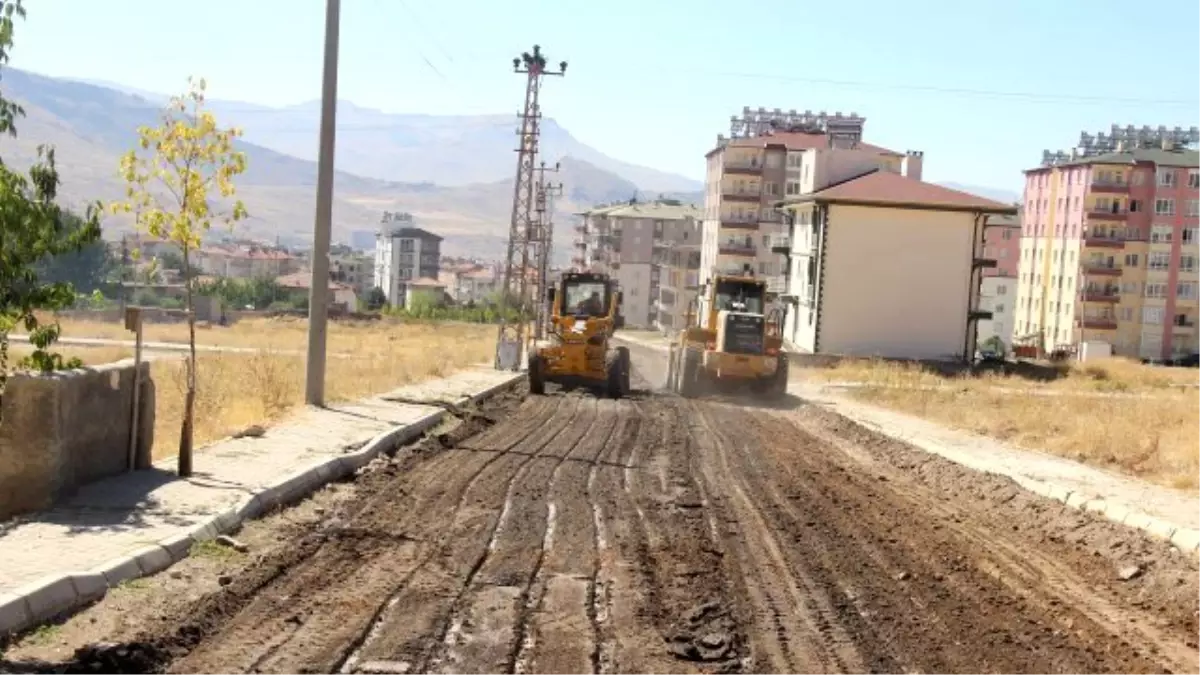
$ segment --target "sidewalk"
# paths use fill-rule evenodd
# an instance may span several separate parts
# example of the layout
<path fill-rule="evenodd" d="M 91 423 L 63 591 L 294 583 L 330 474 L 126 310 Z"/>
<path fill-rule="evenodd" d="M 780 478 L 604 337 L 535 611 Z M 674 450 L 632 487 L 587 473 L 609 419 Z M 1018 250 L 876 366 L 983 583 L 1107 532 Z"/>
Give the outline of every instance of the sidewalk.
<path fill-rule="evenodd" d="M 1109 519 L 1169 540 L 1184 551 L 1200 552 L 1200 497 L 1196 493 L 1159 486 L 1133 477 L 1106 471 L 1053 455 L 1015 447 L 988 437 L 950 428 L 910 415 L 856 401 L 832 384 L 803 379 L 802 373 L 793 372 L 789 393 L 883 434 L 976 470 L 1007 476 L 1028 490 L 1064 502 L 1067 506 L 1093 511 Z M 664 342 L 621 334 L 619 338 L 648 348 L 665 351 Z"/>
<path fill-rule="evenodd" d="M 158 462 L 155 469 L 125 474 L 87 485 L 70 499 L 47 511 L 18 518 L 0 526 L 0 635 L 21 629 L 97 598 L 121 581 L 157 572 L 186 555 L 194 542 L 216 536 L 282 502 L 303 496 L 330 480 L 361 467 L 381 451 L 407 441 L 439 423 L 446 413 L 437 403 L 466 404 L 519 381 L 522 375 L 481 366 L 441 379 L 404 387 L 381 396 L 319 409 L 306 407 L 257 438 L 225 439 L 196 452 L 194 476 L 184 481 L 174 474 L 175 457 Z M 399 404 L 385 399 L 428 401 L 434 405 Z"/>

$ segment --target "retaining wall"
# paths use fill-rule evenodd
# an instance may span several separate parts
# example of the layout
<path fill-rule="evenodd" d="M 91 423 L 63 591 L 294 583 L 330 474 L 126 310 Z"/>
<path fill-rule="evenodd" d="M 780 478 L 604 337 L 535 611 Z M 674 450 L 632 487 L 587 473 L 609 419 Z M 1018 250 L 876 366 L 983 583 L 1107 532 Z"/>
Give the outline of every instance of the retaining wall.
<path fill-rule="evenodd" d="M 116 363 L 43 375 L 15 375 L 10 378 L 0 408 L 0 520 L 24 512 L 46 508 L 57 500 L 70 495 L 80 485 L 127 470 L 133 405 L 134 365 L 132 359 Z M 142 363 L 142 384 L 136 464 L 140 469 L 150 467 L 155 411 L 155 389 L 150 374 L 150 363 Z"/>

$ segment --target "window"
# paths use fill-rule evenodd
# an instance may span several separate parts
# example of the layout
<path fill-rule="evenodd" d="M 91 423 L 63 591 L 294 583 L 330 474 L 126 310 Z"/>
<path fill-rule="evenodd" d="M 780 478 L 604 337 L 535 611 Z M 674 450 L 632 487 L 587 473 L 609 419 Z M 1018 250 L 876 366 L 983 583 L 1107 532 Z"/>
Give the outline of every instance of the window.
<path fill-rule="evenodd" d="M 796 181 L 788 181 L 786 184 L 785 193 L 788 195 L 794 195 L 801 194 L 800 183 Z"/>
<path fill-rule="evenodd" d="M 1165 311 L 1163 307 L 1145 307 L 1142 311 L 1142 321 L 1144 324 L 1157 325 L 1161 325 L 1164 319 Z"/>
<path fill-rule="evenodd" d="M 1172 199 L 1155 199 L 1155 215 L 1162 215 L 1171 216 L 1175 215 L 1175 201 Z"/>
<path fill-rule="evenodd" d="M 765 183 L 764 187 L 768 195 L 773 196 L 779 196 L 779 184 L 774 182 Z"/>
<path fill-rule="evenodd" d="M 1169 225 L 1152 225 L 1150 239 L 1151 243 L 1170 243 L 1172 240 L 1173 228 Z"/>
<path fill-rule="evenodd" d="M 1157 270 L 1164 271 L 1170 268 L 1170 254 L 1166 252 L 1153 252 L 1148 255 L 1148 268 L 1151 270 Z"/>
<path fill-rule="evenodd" d="M 1126 254 L 1124 261 L 1125 266 L 1135 268 L 1139 266 L 1139 254 Z"/>
<path fill-rule="evenodd" d="M 1120 320 L 1125 321 L 1133 321 L 1133 308 L 1123 308 L 1119 310 Z"/>
<path fill-rule="evenodd" d="M 1200 215 L 1200 200 L 1188 200 L 1186 203 L 1185 215 L 1194 217 Z"/>
<path fill-rule="evenodd" d="M 1195 243 L 1197 240 L 1197 235 L 1200 230 L 1200 228 L 1191 227 L 1193 228 L 1184 228 L 1181 234 L 1183 243 Z"/>
<path fill-rule="evenodd" d="M 1194 169 L 1190 169 L 1188 173 L 1188 187 L 1193 189 L 1200 188 L 1200 172 Z"/>
<path fill-rule="evenodd" d="M 994 309 L 995 313 L 1003 313 L 1006 307 L 1002 304 L 997 304 Z"/>
<path fill-rule="evenodd" d="M 1141 200 L 1135 199 L 1131 199 L 1130 204 L 1130 213 L 1143 212 L 1143 205 Z"/>
<path fill-rule="evenodd" d="M 1196 262 L 1196 256 L 1191 254 L 1185 254 L 1180 256 L 1180 270 L 1188 272 L 1194 271 L 1197 267 Z"/>
<path fill-rule="evenodd" d="M 998 285 L 996 291 L 997 295 L 1007 295 L 1007 286 L 1003 284 Z"/>
<path fill-rule="evenodd" d="M 1145 181 L 1145 172 L 1141 171 L 1135 171 L 1131 177 L 1133 185 L 1138 186 L 1143 185 Z"/>
<path fill-rule="evenodd" d="M 1009 229 L 1005 229 L 1002 235 L 1002 239 L 1006 241 L 1011 240 L 1012 231 Z"/>
<path fill-rule="evenodd" d="M 1176 184 L 1176 173 L 1174 169 L 1166 168 L 1160 168 L 1157 172 L 1157 184 L 1161 187 L 1174 187 Z"/>
<path fill-rule="evenodd" d="M 1196 299 L 1198 296 L 1197 292 L 1198 286 L 1196 282 L 1181 282 L 1177 284 L 1176 293 L 1177 297 L 1181 299 Z"/>
<path fill-rule="evenodd" d="M 1125 282 L 1121 284 L 1120 290 L 1121 294 L 1126 295 L 1136 295 L 1138 292 L 1138 282 Z"/>
<path fill-rule="evenodd" d="M 1148 298 L 1166 298 L 1166 284 L 1160 283 L 1145 283 L 1144 295 Z"/>

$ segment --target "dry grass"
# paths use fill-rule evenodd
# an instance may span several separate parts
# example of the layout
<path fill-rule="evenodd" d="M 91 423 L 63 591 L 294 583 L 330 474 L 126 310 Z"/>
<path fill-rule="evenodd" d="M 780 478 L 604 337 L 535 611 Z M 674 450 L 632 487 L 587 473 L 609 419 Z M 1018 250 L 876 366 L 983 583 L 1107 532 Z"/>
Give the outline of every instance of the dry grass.
<path fill-rule="evenodd" d="M 1175 385 L 1197 382 L 1197 370 L 1152 367 L 1118 358 L 1070 367 L 1064 378 L 1042 384 L 1013 376 L 995 375 L 945 377 L 913 365 L 869 360 L 848 361 L 828 370 L 805 370 L 803 377 L 867 383 L 869 387 L 851 390 L 857 398 L 1032 449 L 1041 450 L 1098 466 L 1117 470 L 1176 488 L 1195 490 L 1200 482 L 1200 391 Z"/>
<path fill-rule="evenodd" d="M 231 327 L 214 327 L 198 331 L 198 344 L 261 348 L 257 353 L 198 353 L 195 441 L 197 445 L 217 440 L 248 426 L 275 421 L 303 403 L 306 332 L 308 323 L 301 319 L 262 319 L 242 322 Z M 465 367 L 490 361 L 494 354 L 496 328 L 490 325 L 364 322 L 329 324 L 326 397 L 329 402 L 357 399 L 427 379 L 445 376 Z M 156 385 L 155 457 L 167 457 L 177 451 L 185 388 L 185 365 L 182 354 L 159 352 L 151 368 Z M 57 350 L 65 357 L 78 356 L 89 366 L 133 356 L 131 347 L 75 347 L 61 344 Z M 63 336 L 129 338 L 121 325 L 65 322 Z M 156 326 L 147 331 L 147 340 L 186 341 L 186 325 Z M 13 351 L 19 358 L 28 348 L 14 343 Z M 301 354 L 280 353 L 295 350 Z"/>

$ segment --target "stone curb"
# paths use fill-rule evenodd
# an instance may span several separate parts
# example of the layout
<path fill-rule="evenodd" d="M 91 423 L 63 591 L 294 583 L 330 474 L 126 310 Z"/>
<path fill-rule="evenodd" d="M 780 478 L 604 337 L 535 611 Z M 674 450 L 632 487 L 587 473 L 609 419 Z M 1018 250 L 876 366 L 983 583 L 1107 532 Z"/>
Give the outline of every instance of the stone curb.
<path fill-rule="evenodd" d="M 1145 532 L 1155 537 L 1166 540 L 1183 551 L 1200 556 L 1200 530 L 1178 526 L 1140 512 L 1129 506 L 1091 497 L 1060 485 L 1023 476 L 1001 474 L 1007 476 L 1023 488 L 1038 495 L 1058 501 L 1069 507 L 1094 513 L 1116 523 Z M 868 420 L 860 420 L 841 410 L 829 410 L 840 416 L 890 438 L 900 441 L 931 453 L 922 446 L 917 439 L 903 437 L 887 431 Z M 667 347 L 617 335 L 616 339 L 647 348 L 667 352 Z M 955 460 L 938 454 L 949 461 Z"/>
<path fill-rule="evenodd" d="M 254 519 L 276 507 L 296 501 L 332 481 L 350 474 L 364 466 L 386 449 L 411 442 L 444 420 L 448 412 L 439 408 L 406 425 L 395 427 L 379 434 L 354 451 L 326 460 L 273 482 L 225 512 L 214 515 L 194 526 L 190 531 L 176 534 L 83 572 L 44 578 L 28 584 L 0 597 L 0 639 L 80 608 L 104 596 L 108 589 L 130 580 L 160 572 L 188 556 L 194 545 L 235 529 L 246 521 Z M 458 400 L 455 405 L 467 405 L 479 402 L 515 385 L 525 377 L 523 373 L 513 373 L 509 379 Z"/>

